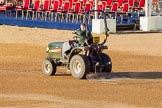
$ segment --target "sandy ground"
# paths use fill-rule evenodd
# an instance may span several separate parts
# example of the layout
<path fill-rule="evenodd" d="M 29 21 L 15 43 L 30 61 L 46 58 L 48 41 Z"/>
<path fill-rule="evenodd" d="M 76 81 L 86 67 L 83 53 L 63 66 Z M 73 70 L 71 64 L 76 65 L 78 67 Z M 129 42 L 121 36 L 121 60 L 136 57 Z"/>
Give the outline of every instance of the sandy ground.
<path fill-rule="evenodd" d="M 127 32 L 115 34 L 111 34 L 106 43 L 110 49 L 103 52 L 109 54 L 112 59 L 113 65 L 113 72 L 105 77 L 106 79 L 77 80 L 72 77 L 69 72 L 66 72 L 63 67 L 59 67 L 56 75 L 51 77 L 43 75 L 41 71 L 41 65 L 45 57 L 45 53 L 46 47 L 49 42 L 56 41 L 63 41 L 67 40 L 72 39 L 73 36 L 70 31 L 49 29 L 33 28 L 0 25 L 0 107 L 3 108 L 68 108 L 162 108 L 162 33 L 133 33 Z"/>

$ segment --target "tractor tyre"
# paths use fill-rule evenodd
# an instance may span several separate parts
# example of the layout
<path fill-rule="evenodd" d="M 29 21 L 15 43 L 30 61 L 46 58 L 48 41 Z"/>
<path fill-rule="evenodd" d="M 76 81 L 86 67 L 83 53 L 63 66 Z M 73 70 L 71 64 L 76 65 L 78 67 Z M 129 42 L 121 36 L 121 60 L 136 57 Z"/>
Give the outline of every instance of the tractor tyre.
<path fill-rule="evenodd" d="M 101 53 L 100 56 L 102 64 L 105 65 L 104 70 L 104 72 L 111 72 L 112 70 L 112 63 L 111 59 L 107 54 L 103 53 Z"/>
<path fill-rule="evenodd" d="M 56 71 L 56 65 L 54 61 L 52 59 L 48 58 L 43 62 L 42 66 L 42 70 L 45 75 L 50 76 L 55 75 Z"/>
<path fill-rule="evenodd" d="M 75 55 L 71 58 L 70 65 L 70 70 L 73 77 L 77 79 L 81 79 L 85 78 L 86 75 L 89 71 L 90 73 L 91 66 L 90 62 L 87 56 L 83 55 Z"/>

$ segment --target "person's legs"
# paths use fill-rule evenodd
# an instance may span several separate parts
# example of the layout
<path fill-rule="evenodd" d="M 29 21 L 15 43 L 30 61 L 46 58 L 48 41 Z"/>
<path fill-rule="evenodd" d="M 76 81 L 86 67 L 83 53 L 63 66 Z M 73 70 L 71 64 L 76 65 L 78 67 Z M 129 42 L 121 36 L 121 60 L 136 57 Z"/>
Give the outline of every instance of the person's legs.
<path fill-rule="evenodd" d="M 67 51 L 71 49 L 71 47 L 69 43 L 69 41 L 67 41 L 63 43 L 62 50 L 62 56 L 64 60 L 65 58 L 67 55 L 66 56 Z"/>

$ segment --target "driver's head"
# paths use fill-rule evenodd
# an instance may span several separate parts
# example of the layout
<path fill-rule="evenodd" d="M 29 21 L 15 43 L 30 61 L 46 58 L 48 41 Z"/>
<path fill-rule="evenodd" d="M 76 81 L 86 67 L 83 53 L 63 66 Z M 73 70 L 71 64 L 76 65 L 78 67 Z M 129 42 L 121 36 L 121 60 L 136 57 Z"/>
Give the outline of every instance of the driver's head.
<path fill-rule="evenodd" d="M 85 23 L 82 23 L 80 26 L 81 30 L 86 30 L 86 26 Z"/>

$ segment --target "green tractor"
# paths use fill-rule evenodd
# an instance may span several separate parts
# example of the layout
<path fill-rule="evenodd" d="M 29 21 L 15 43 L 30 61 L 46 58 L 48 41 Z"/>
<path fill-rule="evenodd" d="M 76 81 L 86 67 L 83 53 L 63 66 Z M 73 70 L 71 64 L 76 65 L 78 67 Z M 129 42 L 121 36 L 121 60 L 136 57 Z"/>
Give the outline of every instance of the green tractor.
<path fill-rule="evenodd" d="M 97 10 L 92 10 L 85 13 L 84 19 L 86 26 L 86 35 L 88 34 L 89 30 L 87 24 L 88 26 L 88 19 L 89 15 L 93 12 L 100 12 L 101 15 L 102 13 L 102 17 L 104 20 L 105 32 L 103 41 L 102 42 L 98 42 L 100 41 L 100 36 L 93 36 L 90 38 L 87 37 L 83 46 L 77 45 L 79 36 L 75 36 L 74 35 L 73 40 L 71 40 L 63 42 L 55 42 L 49 43 L 46 51 L 47 55 L 46 59 L 45 60 L 42 65 L 42 70 L 44 74 L 49 76 L 54 75 L 55 75 L 57 68 L 57 66 L 63 66 L 67 67 L 64 69 L 70 70 L 71 73 L 73 77 L 77 79 L 81 79 L 85 78 L 87 74 L 92 73 L 98 73 L 106 72 L 108 73 L 112 71 L 112 63 L 110 57 L 106 54 L 102 52 L 104 49 L 108 49 L 108 47 L 104 45 L 107 40 L 107 38 L 109 35 L 109 31 L 107 27 L 105 12 Z"/>

